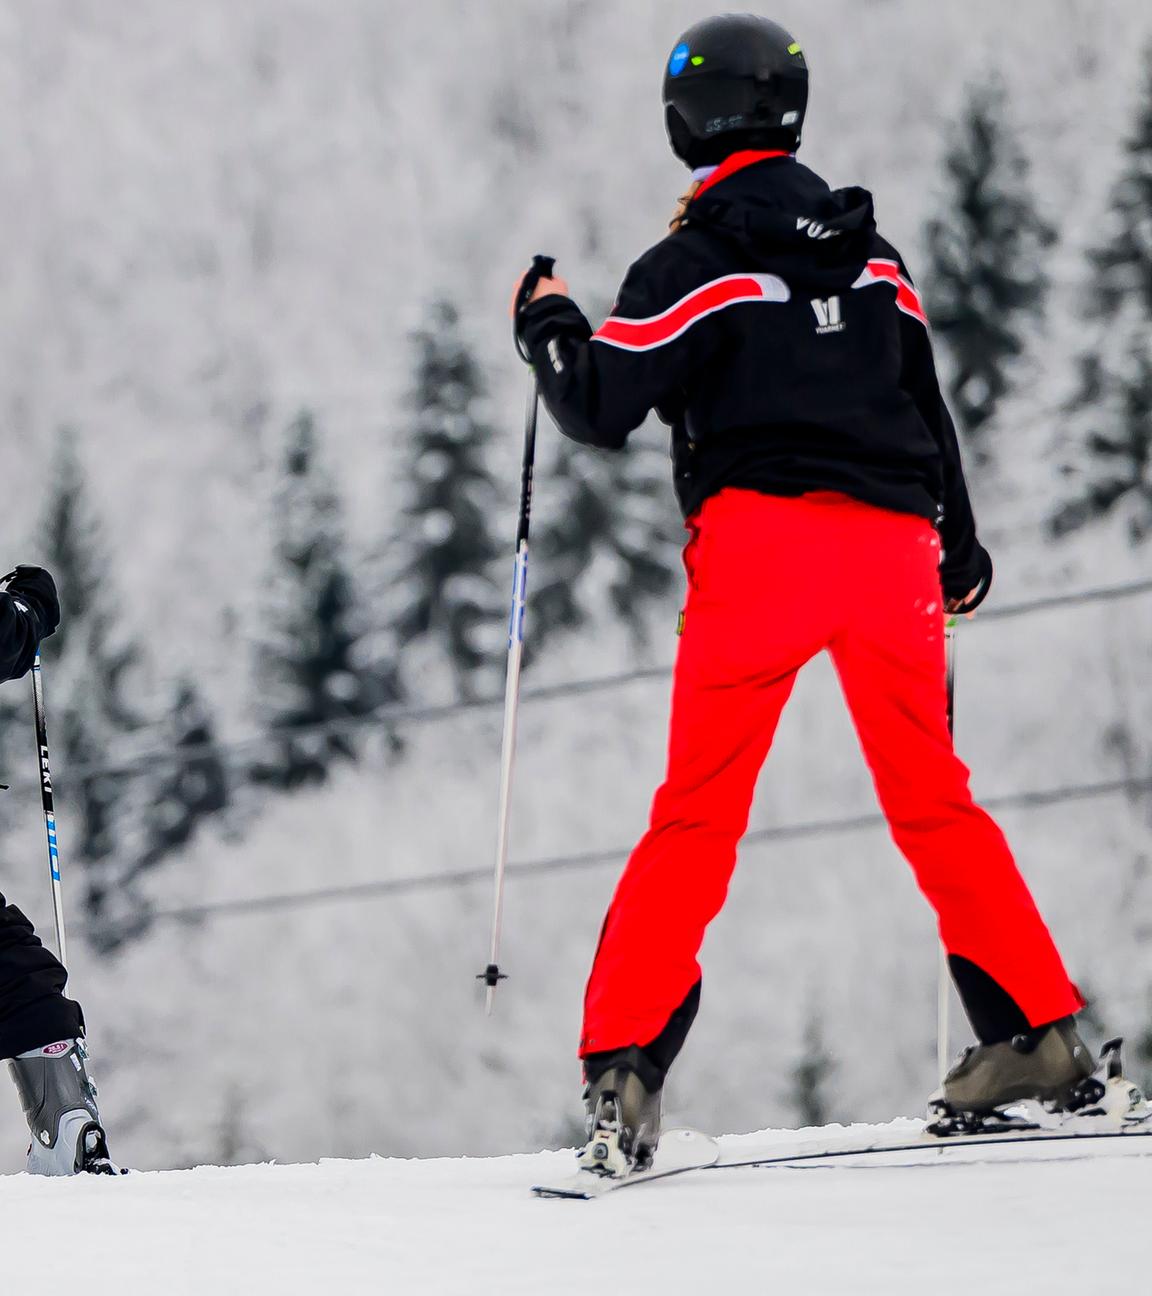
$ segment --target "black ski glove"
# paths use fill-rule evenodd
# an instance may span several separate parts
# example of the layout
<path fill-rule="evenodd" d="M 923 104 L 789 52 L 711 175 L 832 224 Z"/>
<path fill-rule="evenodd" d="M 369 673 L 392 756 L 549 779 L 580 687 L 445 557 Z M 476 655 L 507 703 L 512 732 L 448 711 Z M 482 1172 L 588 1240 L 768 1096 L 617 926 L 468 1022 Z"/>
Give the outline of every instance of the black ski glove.
<path fill-rule="evenodd" d="M 943 591 L 948 604 L 965 599 L 971 590 L 976 589 L 974 597 L 969 601 L 948 609 L 953 614 L 960 615 L 972 612 L 983 602 L 989 591 L 993 580 L 993 564 L 989 552 L 977 542 L 973 562 L 961 572 L 948 571 L 946 562 L 941 574 Z"/>
<path fill-rule="evenodd" d="M 21 565 L 3 579 L 6 590 L 17 603 L 27 608 L 35 620 L 38 627 L 37 639 L 43 639 L 53 634 L 60 622 L 60 607 L 55 582 L 49 572 L 40 567 Z"/>
<path fill-rule="evenodd" d="M 522 334 L 522 315 L 541 279 L 553 277 L 555 268 L 555 258 L 541 254 L 537 254 L 519 284 L 512 306 L 513 328 L 513 336 L 518 354 L 528 364 L 532 363 L 531 356 Z"/>

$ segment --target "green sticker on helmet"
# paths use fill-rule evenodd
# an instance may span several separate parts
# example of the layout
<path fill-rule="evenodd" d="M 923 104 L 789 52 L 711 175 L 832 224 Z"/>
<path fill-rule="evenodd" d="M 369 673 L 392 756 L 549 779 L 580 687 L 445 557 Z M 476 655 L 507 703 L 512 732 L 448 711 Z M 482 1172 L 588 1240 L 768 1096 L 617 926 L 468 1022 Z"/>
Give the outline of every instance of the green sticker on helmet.
<path fill-rule="evenodd" d="M 797 42 L 793 42 L 788 48 L 787 52 L 792 55 L 800 55 L 802 52 L 801 46 Z"/>
<path fill-rule="evenodd" d="M 699 55 L 691 57 L 691 64 L 695 67 L 701 66 L 705 61 L 704 57 Z"/>

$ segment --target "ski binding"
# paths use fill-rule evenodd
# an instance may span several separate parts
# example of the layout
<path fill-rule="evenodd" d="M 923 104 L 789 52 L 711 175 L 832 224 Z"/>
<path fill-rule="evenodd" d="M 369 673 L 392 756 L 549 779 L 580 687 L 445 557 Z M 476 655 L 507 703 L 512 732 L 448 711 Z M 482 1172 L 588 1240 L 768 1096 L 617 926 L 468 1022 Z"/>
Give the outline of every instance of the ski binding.
<path fill-rule="evenodd" d="M 1072 1133 L 1113 1132 L 1145 1124 L 1152 1120 L 1152 1110 L 1140 1089 L 1123 1075 L 1121 1053 L 1122 1039 L 1112 1039 L 1102 1047 L 1097 1071 L 1080 1084 L 1064 1108 L 1032 1100 L 1022 1100 L 987 1113 L 957 1111 L 940 1099 L 931 1104 L 925 1133 L 943 1139 L 975 1136 L 1064 1130 Z"/>
<path fill-rule="evenodd" d="M 600 1133 L 580 1156 L 581 1167 L 574 1175 L 553 1184 L 533 1185 L 532 1192 L 539 1197 L 591 1200 L 621 1188 L 713 1166 L 720 1160 L 721 1151 L 718 1141 L 694 1129 L 677 1128 L 665 1131 L 661 1136 L 651 1165 L 642 1169 L 627 1170 L 628 1164 L 611 1133 Z"/>

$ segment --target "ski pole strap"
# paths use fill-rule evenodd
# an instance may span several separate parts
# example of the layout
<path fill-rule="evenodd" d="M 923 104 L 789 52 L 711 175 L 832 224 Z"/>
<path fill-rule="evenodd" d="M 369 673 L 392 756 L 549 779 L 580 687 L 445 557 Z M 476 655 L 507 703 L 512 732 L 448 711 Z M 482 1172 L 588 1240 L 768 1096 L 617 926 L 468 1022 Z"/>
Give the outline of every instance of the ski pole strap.
<path fill-rule="evenodd" d="M 524 345 L 520 332 L 519 325 L 521 312 L 530 300 L 541 279 L 554 276 L 555 258 L 541 254 L 537 254 L 521 282 L 514 306 L 513 317 L 513 335 L 518 354 L 526 363 L 531 364 L 531 358 Z"/>

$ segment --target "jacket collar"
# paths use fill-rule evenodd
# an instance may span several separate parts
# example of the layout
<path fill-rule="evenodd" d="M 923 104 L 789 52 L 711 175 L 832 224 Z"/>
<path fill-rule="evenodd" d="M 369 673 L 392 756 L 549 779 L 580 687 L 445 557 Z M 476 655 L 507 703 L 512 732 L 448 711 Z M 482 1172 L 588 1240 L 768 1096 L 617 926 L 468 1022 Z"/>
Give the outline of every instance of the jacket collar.
<path fill-rule="evenodd" d="M 732 154 L 712 170 L 703 181 L 693 197 L 698 198 L 714 186 L 742 169 L 765 160 L 795 156 L 784 150 L 767 151 L 751 150 L 742 150 Z"/>

